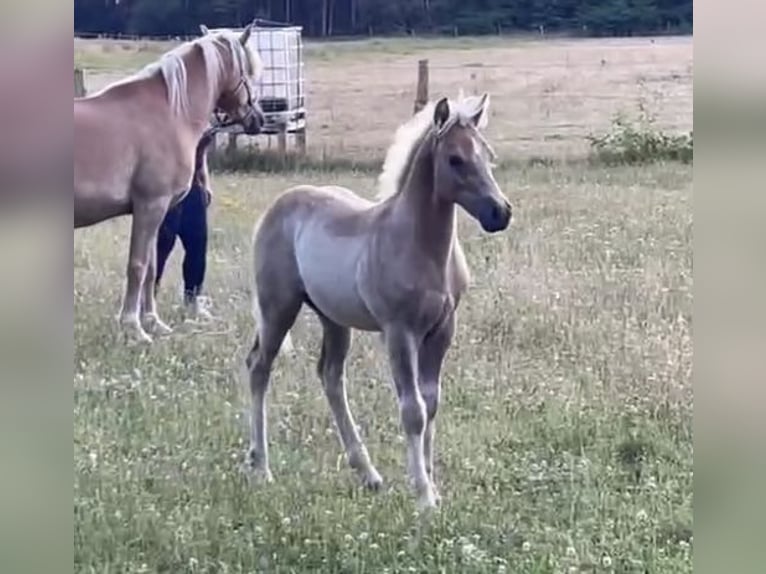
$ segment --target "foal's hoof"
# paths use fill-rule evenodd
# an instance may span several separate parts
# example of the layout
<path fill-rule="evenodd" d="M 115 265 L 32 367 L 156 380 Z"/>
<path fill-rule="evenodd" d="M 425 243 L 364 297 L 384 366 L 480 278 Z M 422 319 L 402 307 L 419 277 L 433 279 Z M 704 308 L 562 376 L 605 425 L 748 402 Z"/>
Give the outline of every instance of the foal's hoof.
<path fill-rule="evenodd" d="M 436 509 L 439 505 L 440 499 L 439 495 L 433 491 L 429 491 L 419 496 L 417 502 L 417 507 L 420 512 L 427 511 Z"/>
<path fill-rule="evenodd" d="M 382 488 L 383 484 L 383 480 L 379 473 L 374 469 L 373 469 L 366 474 L 367 475 L 362 476 L 362 483 L 365 488 L 371 491 L 377 492 Z"/>
<path fill-rule="evenodd" d="M 249 470 L 249 475 L 252 485 L 270 484 L 274 482 L 273 475 L 269 469 L 257 469 L 250 467 Z"/>

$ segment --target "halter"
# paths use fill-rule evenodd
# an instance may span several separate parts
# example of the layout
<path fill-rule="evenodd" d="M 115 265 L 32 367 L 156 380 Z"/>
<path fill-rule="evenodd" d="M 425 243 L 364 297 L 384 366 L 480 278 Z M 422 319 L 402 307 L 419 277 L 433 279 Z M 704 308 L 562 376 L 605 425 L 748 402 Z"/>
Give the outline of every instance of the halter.
<path fill-rule="evenodd" d="M 246 94 L 246 100 L 247 112 L 243 117 L 238 120 L 230 119 L 226 119 L 229 115 L 221 109 L 215 109 L 214 114 L 217 128 L 225 128 L 242 122 L 255 115 L 255 106 L 259 98 L 254 97 L 252 87 L 243 72 L 233 92 L 236 96 L 243 87 Z"/>

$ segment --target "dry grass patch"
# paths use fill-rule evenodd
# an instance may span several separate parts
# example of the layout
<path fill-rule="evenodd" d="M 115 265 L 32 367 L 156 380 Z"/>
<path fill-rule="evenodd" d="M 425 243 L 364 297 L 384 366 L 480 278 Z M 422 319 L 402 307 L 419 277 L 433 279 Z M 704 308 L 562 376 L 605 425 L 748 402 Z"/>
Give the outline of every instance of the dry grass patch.
<path fill-rule="evenodd" d="M 470 92 L 490 91 L 493 97 L 489 134 L 502 156 L 513 158 L 581 156 L 588 151 L 587 135 L 608 130 L 617 111 L 634 112 L 641 101 L 657 116 L 656 128 L 669 133 L 688 132 L 692 126 L 693 47 L 691 37 L 532 41 L 508 38 L 464 39 L 458 42 L 443 40 L 377 40 L 346 42 L 306 43 L 307 104 L 309 112 L 309 151 L 316 156 L 348 157 L 360 160 L 381 156 L 396 126 L 412 112 L 417 60 L 428 57 L 431 65 L 431 94 L 455 95 L 459 86 Z M 76 59 L 89 70 L 86 78 L 88 90 L 99 88 L 158 56 L 170 44 L 147 42 L 94 41 L 78 40 L 75 45 Z"/>

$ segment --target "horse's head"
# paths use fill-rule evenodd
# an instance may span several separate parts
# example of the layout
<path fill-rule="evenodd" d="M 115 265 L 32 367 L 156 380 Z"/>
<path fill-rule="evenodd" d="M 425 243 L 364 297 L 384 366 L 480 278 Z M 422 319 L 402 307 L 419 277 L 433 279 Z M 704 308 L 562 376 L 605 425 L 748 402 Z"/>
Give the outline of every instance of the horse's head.
<path fill-rule="evenodd" d="M 250 46 L 248 42 L 252 33 L 253 24 L 249 24 L 236 41 L 225 44 L 230 48 L 228 72 L 224 74 L 222 86 L 216 105 L 216 111 L 221 112 L 224 117 L 221 124 L 240 124 L 247 134 L 254 135 L 259 133 L 265 121 L 264 113 L 257 101 L 255 83 L 259 80 L 263 66 L 259 56 Z M 212 33 L 203 24 L 200 28 L 204 36 Z"/>
<path fill-rule="evenodd" d="M 478 221 L 486 232 L 497 232 L 507 228 L 511 218 L 511 205 L 500 189 L 492 173 L 492 161 L 495 155 L 491 147 L 479 131 L 486 126 L 488 119 L 489 94 L 485 93 L 480 97 L 459 98 L 457 102 L 451 102 L 445 97 L 438 101 L 434 108 L 433 118 L 434 138 L 434 173 L 436 193 L 445 200 L 454 202 L 461 206 Z"/>

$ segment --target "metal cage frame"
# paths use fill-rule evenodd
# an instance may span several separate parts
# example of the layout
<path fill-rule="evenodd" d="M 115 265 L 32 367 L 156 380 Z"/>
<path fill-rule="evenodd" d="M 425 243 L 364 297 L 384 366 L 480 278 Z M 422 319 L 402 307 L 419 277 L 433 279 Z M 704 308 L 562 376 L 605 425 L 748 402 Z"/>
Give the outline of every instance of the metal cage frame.
<path fill-rule="evenodd" d="M 306 128 L 305 82 L 302 31 L 304 27 L 262 20 L 255 20 L 249 43 L 259 55 L 264 65 L 262 78 L 258 85 L 259 93 L 258 101 L 264 113 L 266 121 L 261 130 L 262 135 L 276 135 L 288 133 L 304 133 Z M 275 44 L 273 30 L 295 34 L 295 43 Z M 292 48 L 297 51 L 293 60 L 288 53 L 284 59 L 284 65 L 275 65 L 275 54 L 282 53 Z M 211 28 L 210 31 L 228 30 L 241 33 L 245 28 Z M 276 92 L 281 89 L 285 91 L 285 97 L 269 95 L 268 92 Z M 286 76 L 284 80 L 275 78 L 279 72 L 284 72 Z M 258 41 L 264 34 L 268 37 L 268 42 Z"/>

